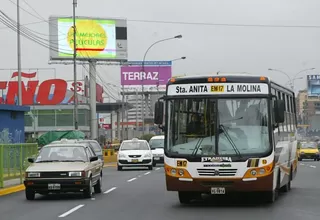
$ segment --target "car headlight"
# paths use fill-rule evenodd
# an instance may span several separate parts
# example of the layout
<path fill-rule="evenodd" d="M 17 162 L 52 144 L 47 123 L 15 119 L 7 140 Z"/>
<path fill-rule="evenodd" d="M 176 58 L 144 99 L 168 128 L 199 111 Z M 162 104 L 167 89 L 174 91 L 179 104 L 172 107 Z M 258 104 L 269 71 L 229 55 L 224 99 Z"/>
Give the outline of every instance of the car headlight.
<path fill-rule="evenodd" d="M 119 153 L 118 156 L 120 158 L 125 158 L 127 156 L 125 154 L 121 153 Z"/>
<path fill-rule="evenodd" d="M 69 172 L 69 177 L 79 177 L 84 176 L 84 172 Z"/>
<path fill-rule="evenodd" d="M 152 154 L 151 153 L 147 153 L 146 152 L 145 157 L 152 157 Z"/>
<path fill-rule="evenodd" d="M 40 173 L 38 172 L 29 172 L 28 174 L 27 172 L 27 177 L 33 178 L 40 177 Z"/>

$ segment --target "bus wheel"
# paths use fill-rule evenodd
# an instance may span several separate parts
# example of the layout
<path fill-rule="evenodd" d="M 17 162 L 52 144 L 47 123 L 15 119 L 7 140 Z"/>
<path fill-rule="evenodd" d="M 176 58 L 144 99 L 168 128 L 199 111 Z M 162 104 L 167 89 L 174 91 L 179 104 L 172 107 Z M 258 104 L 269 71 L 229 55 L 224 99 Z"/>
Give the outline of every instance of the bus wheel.
<path fill-rule="evenodd" d="M 189 192 L 178 192 L 179 200 L 181 204 L 190 204 L 190 203 L 193 198 L 193 194 Z"/>

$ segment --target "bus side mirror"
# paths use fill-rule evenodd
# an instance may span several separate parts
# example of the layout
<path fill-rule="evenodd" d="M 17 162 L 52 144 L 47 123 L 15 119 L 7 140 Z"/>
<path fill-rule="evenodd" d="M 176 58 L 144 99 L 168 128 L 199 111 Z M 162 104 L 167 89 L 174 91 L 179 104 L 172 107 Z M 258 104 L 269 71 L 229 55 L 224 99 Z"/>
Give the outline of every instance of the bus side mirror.
<path fill-rule="evenodd" d="M 275 122 L 278 123 L 283 123 L 285 119 L 285 104 L 283 100 L 275 100 L 274 103 L 274 108 Z"/>
<path fill-rule="evenodd" d="M 154 123 L 158 125 L 162 125 L 163 121 L 164 105 L 164 103 L 160 101 L 158 101 L 155 103 L 154 118 Z"/>

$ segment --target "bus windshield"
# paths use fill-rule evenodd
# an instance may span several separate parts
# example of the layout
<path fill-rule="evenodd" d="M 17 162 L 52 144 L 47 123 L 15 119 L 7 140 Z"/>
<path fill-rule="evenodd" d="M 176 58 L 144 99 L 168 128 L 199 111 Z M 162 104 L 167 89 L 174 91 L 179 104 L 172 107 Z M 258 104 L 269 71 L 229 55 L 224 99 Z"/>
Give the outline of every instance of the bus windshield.
<path fill-rule="evenodd" d="M 166 152 L 170 155 L 187 155 L 199 157 L 204 156 L 218 156 L 251 155 L 262 154 L 268 152 L 272 146 L 269 142 L 268 119 L 268 100 L 264 98 L 221 99 L 205 98 L 192 98 L 188 99 L 172 99 L 167 101 L 168 107 L 168 118 L 167 141 Z"/>

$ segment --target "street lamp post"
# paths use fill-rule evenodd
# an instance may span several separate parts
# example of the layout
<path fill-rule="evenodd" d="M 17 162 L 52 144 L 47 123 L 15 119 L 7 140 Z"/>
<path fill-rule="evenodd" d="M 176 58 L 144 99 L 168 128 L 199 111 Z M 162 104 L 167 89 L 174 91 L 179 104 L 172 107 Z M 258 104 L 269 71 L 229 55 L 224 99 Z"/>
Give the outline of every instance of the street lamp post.
<path fill-rule="evenodd" d="M 151 48 L 157 44 L 166 41 L 176 39 L 181 39 L 182 37 L 182 35 L 178 35 L 173 37 L 160 40 L 155 42 L 149 46 L 144 55 L 142 62 L 142 71 L 144 74 L 145 68 L 144 70 L 145 60 L 147 55 Z M 142 134 L 144 135 L 145 126 L 144 119 L 145 110 L 144 105 L 144 93 L 143 76 L 142 78 L 142 89 L 141 98 L 142 116 Z"/>
<path fill-rule="evenodd" d="M 316 68 L 311 68 L 302 70 L 297 73 L 292 77 L 288 76 L 290 75 L 285 72 L 277 69 L 275 69 L 270 68 L 267 70 L 272 71 L 274 71 L 282 73 L 288 77 L 292 91 L 294 88 L 294 81 L 300 73 L 311 70 L 313 70 Z"/>

